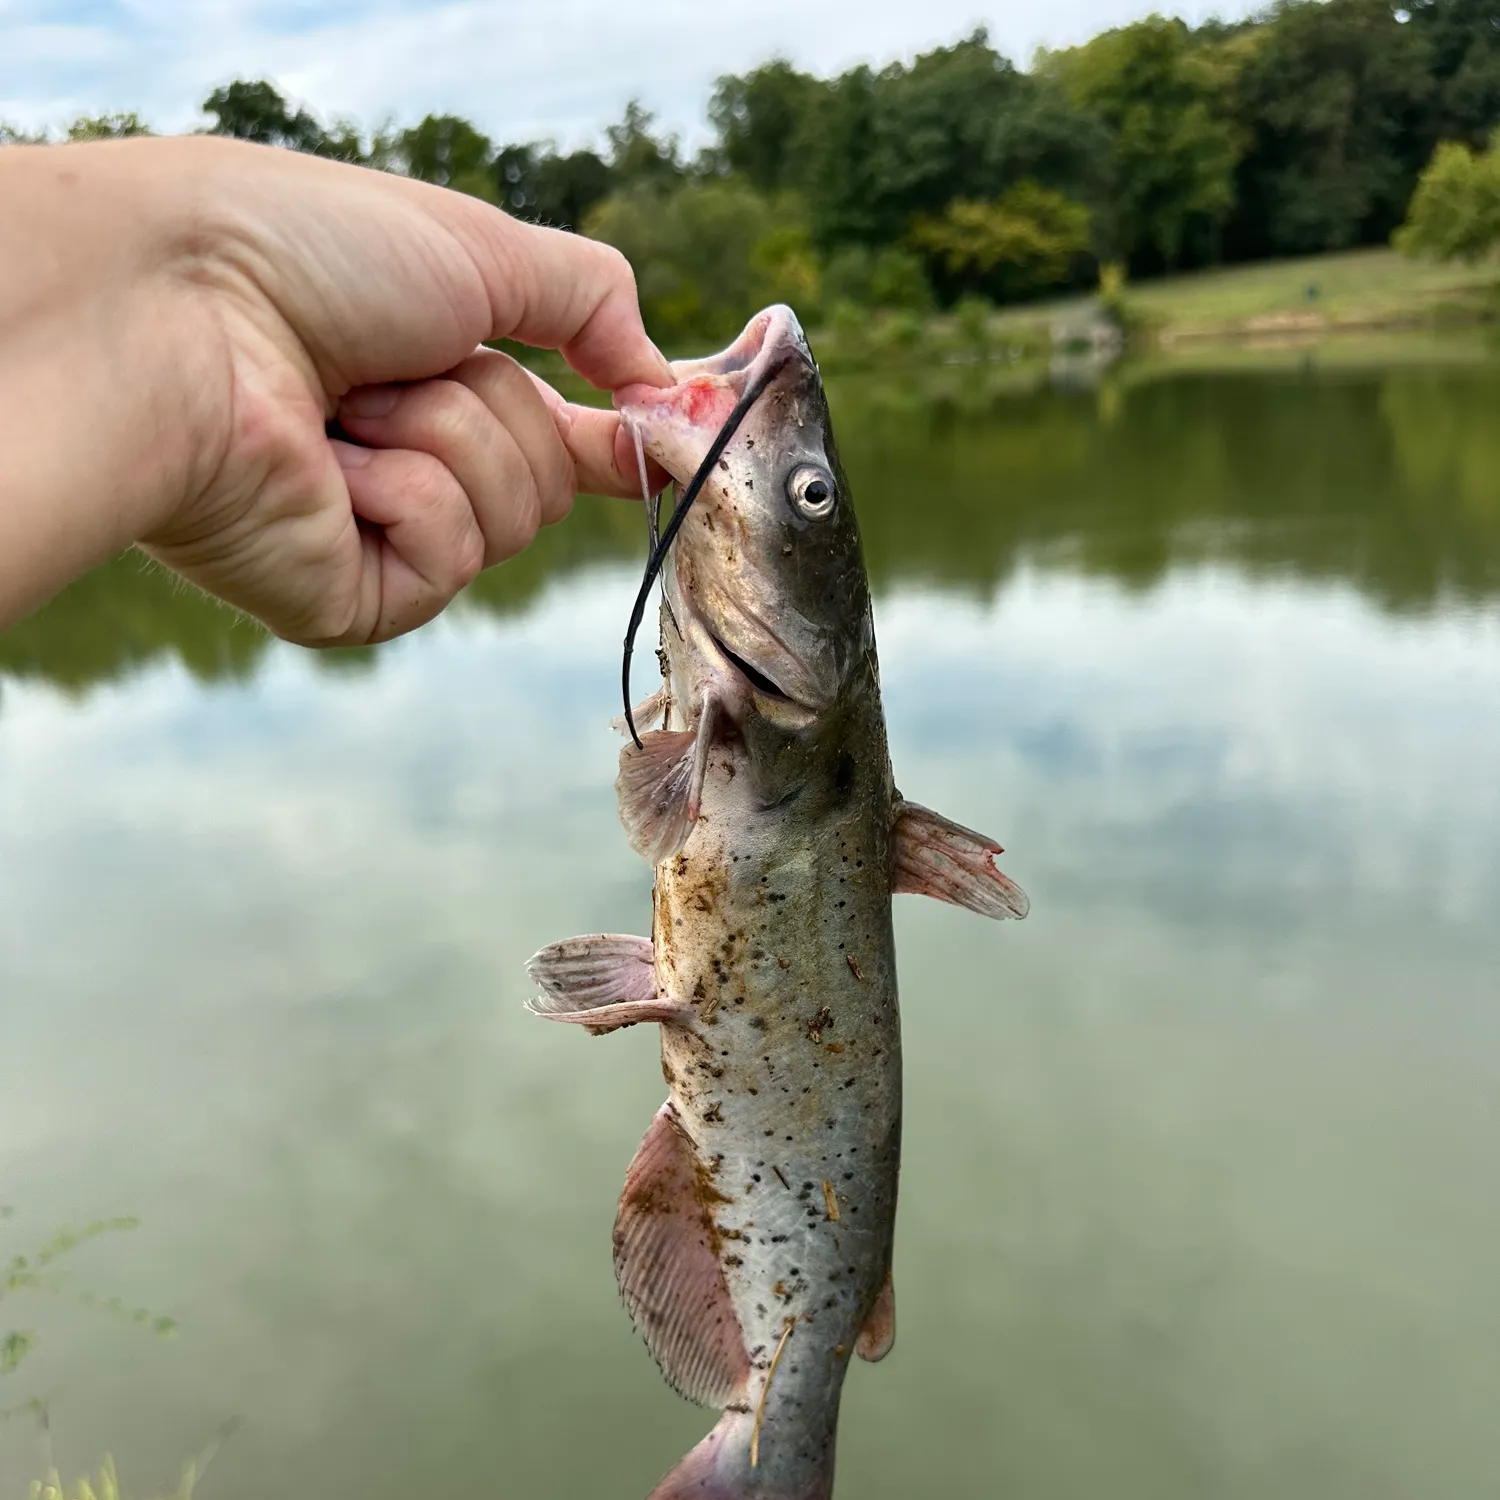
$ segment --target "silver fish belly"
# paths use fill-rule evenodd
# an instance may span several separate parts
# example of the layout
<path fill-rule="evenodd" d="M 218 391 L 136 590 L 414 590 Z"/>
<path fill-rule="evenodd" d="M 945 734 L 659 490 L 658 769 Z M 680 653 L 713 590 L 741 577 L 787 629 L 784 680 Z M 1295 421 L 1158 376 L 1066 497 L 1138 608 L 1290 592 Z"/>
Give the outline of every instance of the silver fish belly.
<path fill-rule="evenodd" d="M 850 720 L 848 743 L 831 751 L 846 767 L 781 808 L 762 808 L 743 746 L 735 742 L 711 754 L 697 831 L 684 851 L 659 869 L 653 930 L 661 991 L 693 999 L 696 1024 L 663 1029 L 662 1061 L 677 1116 L 709 1174 L 715 1198 L 712 1221 L 718 1261 L 751 1368 L 740 1403 L 752 1442 L 718 1464 L 718 1477 L 739 1481 L 744 1493 L 803 1494 L 808 1474 L 829 1473 L 842 1377 L 889 1277 L 900 1151 L 901 1063 L 890 888 L 892 790 L 873 670 L 863 712 Z M 886 1306 L 861 1351 L 876 1357 L 890 1347 Z"/>
<path fill-rule="evenodd" d="M 662 654 L 666 680 L 637 716 L 652 728 L 621 752 L 620 813 L 633 845 L 656 865 L 651 938 L 607 934 L 555 943 L 532 959 L 536 1013 L 601 1033 L 646 1021 L 661 1025 L 663 1071 L 670 1091 L 628 1172 L 614 1231 L 615 1268 L 625 1303 L 667 1379 L 683 1395 L 724 1412 L 718 1424 L 654 1489 L 651 1500 L 829 1500 L 841 1388 L 852 1355 L 882 1359 L 894 1342 L 892 1252 L 901 1138 L 901 1052 L 891 908 L 893 892 L 924 893 L 990 916 L 1025 916 L 1027 898 L 992 865 L 998 844 L 899 797 L 889 765 L 864 562 L 815 364 L 789 309 L 762 312 L 725 354 L 679 367 L 677 387 L 623 393 L 652 456 L 680 480 L 701 465 L 724 417 L 753 381 L 762 392 L 681 528 L 663 581 Z"/>

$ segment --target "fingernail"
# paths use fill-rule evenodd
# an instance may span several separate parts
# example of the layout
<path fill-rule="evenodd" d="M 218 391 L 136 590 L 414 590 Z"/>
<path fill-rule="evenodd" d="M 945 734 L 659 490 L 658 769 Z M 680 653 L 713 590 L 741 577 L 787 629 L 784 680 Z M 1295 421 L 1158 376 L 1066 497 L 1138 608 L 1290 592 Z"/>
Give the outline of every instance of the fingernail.
<path fill-rule="evenodd" d="M 373 455 L 373 450 L 336 439 L 330 441 L 330 446 L 340 467 L 346 470 L 362 468 L 369 463 Z"/>
<path fill-rule="evenodd" d="M 394 387 L 386 384 L 353 389 L 343 397 L 340 408 L 342 414 L 356 418 L 378 418 L 388 415 L 395 407 L 400 392 Z"/>

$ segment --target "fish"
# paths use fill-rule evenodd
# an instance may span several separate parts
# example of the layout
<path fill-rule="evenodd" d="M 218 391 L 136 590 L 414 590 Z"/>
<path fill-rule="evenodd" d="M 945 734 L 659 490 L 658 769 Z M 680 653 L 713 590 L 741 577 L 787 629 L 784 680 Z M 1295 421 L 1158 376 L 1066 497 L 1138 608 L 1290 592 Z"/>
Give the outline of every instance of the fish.
<path fill-rule="evenodd" d="M 531 958 L 535 1014 L 602 1034 L 637 1024 L 657 1024 L 668 1094 L 628 1170 L 613 1233 L 613 1261 L 623 1301 L 667 1381 L 684 1397 L 722 1412 L 717 1424 L 654 1488 L 651 1500 L 830 1500 L 841 1389 L 851 1358 L 884 1359 L 896 1337 L 892 1258 L 901 1146 L 901 1052 L 892 895 L 922 893 L 996 919 L 1025 917 L 1028 897 L 994 866 L 998 843 L 902 797 L 893 780 L 880 689 L 869 578 L 818 366 L 792 309 L 765 308 L 721 354 L 674 365 L 675 385 L 625 388 L 615 402 L 651 457 L 680 485 L 697 476 L 662 535 L 661 687 L 633 711 L 615 789 L 629 843 L 655 867 L 650 937 L 603 933 L 556 942 Z"/>

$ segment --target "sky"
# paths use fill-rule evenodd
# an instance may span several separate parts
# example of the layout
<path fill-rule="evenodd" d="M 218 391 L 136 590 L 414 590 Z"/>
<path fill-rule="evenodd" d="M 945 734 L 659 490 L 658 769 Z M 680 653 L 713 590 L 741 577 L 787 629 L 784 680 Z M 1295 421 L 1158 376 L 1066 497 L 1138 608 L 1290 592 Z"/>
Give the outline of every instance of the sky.
<path fill-rule="evenodd" d="M 388 119 L 410 124 L 428 112 L 461 114 L 499 140 L 552 138 L 565 146 L 587 144 L 637 96 L 691 146 L 706 133 L 706 106 L 715 78 L 781 55 L 822 76 L 861 62 L 881 64 L 957 40 L 982 24 L 1000 50 L 1024 65 L 1039 46 L 1066 46 L 1150 12 L 1150 0 L 1050 0 L 1044 5 L 972 0 L 725 0 L 425 0 L 0 0 L 0 119 L 31 128 L 60 125 L 79 114 L 133 109 L 159 130 L 186 130 L 202 122 L 197 107 L 212 88 L 235 77 L 272 77 L 288 96 L 326 116 L 349 116 L 369 127 Z M 1193 0 L 1168 8 L 1192 21 L 1250 11 L 1248 0 Z"/>

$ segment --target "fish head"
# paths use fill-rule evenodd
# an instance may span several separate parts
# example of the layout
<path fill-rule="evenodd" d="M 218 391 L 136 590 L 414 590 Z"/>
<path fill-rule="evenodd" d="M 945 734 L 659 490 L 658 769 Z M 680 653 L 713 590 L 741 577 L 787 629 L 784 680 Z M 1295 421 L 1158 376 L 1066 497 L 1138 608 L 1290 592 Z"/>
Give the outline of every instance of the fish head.
<path fill-rule="evenodd" d="M 801 326 L 790 308 L 777 305 L 756 314 L 736 341 L 718 355 L 673 365 L 678 381 L 666 389 L 631 385 L 617 394 L 616 404 L 649 453 L 682 487 L 696 474 L 746 390 L 760 390 L 707 477 L 674 542 L 663 580 L 674 620 L 689 646 L 738 683 L 742 707 L 788 731 L 807 729 L 829 714 L 874 647 L 867 574 L 847 484 L 836 450 L 821 378 Z"/>

